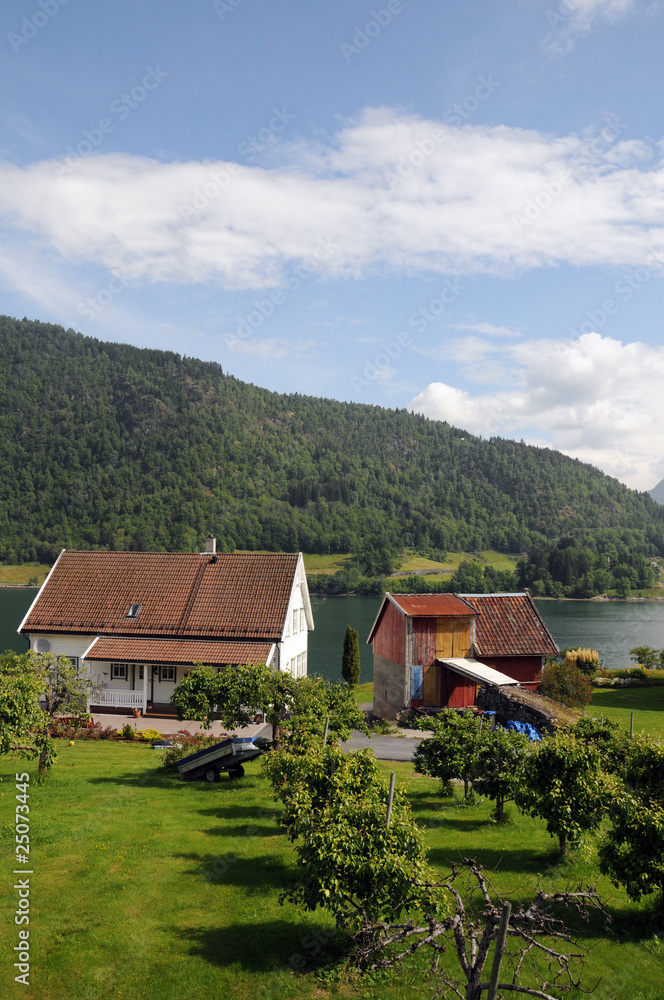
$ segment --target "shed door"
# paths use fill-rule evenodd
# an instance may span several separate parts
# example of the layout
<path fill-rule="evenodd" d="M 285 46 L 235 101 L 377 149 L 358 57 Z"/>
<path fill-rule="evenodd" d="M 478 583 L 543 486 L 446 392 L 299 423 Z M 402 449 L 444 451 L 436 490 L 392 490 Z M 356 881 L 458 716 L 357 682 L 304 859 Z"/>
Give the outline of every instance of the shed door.
<path fill-rule="evenodd" d="M 440 668 L 438 664 L 434 662 L 423 667 L 423 704 L 426 706 L 438 706 L 441 704 L 440 697 Z"/>
<path fill-rule="evenodd" d="M 467 657 L 470 650 L 470 628 L 471 622 L 470 618 L 441 617 L 436 620 L 436 654 L 438 658 L 454 658 Z"/>

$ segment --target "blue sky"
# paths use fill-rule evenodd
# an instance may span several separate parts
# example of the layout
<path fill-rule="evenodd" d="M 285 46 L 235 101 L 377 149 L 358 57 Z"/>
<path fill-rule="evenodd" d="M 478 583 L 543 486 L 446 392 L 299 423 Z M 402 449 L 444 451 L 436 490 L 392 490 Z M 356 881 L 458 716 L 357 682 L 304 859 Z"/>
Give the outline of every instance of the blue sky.
<path fill-rule="evenodd" d="M 634 0 L 470 0 L 464 4 L 411 0 L 371 3 L 313 0 L 138 0 L 97 5 L 79 0 L 6 0 L 0 11 L 0 283 L 3 313 L 52 321 L 90 335 L 212 359 L 242 379 L 275 389 L 413 409 L 485 436 L 511 437 L 550 446 L 592 463 L 637 489 L 648 489 L 664 476 L 662 277 L 664 262 L 663 4 Z"/>

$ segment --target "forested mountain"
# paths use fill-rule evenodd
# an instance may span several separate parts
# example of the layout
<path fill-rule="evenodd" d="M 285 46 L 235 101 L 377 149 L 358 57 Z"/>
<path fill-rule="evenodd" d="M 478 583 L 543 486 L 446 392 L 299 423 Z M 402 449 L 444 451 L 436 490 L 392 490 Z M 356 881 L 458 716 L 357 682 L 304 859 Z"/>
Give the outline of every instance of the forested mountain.
<path fill-rule="evenodd" d="M 601 548 L 621 546 L 646 554 L 664 553 L 664 508 L 588 466 L 556 452 L 500 439 L 482 440 L 446 424 L 398 410 L 267 391 L 225 374 L 219 365 L 160 351 L 102 342 L 52 325 L 0 317 L 0 560 L 52 560 L 62 547 L 198 550 L 206 533 L 217 535 L 219 548 L 357 552 L 369 563 L 373 552 L 391 553 L 406 545 L 423 551 L 495 549 L 514 552 L 545 548 L 552 540 L 581 530 Z"/>

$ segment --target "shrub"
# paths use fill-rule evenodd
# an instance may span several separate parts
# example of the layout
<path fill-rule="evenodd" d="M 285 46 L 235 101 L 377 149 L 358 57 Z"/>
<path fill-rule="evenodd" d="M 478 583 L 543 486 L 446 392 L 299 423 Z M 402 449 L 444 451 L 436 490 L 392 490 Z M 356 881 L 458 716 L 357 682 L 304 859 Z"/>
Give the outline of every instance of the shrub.
<path fill-rule="evenodd" d="M 577 667 L 584 676 L 594 677 L 601 665 L 601 661 L 598 651 L 590 648 L 576 648 L 565 650 L 564 662 Z"/>
<path fill-rule="evenodd" d="M 119 732 L 122 737 L 127 740 L 133 740 L 135 735 L 135 731 L 130 723 L 126 723 Z"/>
<path fill-rule="evenodd" d="M 147 729 L 142 731 L 138 735 L 143 741 L 150 742 L 161 739 L 163 734 L 154 729 Z"/>
<path fill-rule="evenodd" d="M 538 692 L 545 696 L 568 707 L 582 707 L 590 703 L 592 696 L 592 683 L 589 677 L 584 676 L 574 664 L 563 661 L 562 663 L 552 662 L 546 666 L 539 679 Z"/>

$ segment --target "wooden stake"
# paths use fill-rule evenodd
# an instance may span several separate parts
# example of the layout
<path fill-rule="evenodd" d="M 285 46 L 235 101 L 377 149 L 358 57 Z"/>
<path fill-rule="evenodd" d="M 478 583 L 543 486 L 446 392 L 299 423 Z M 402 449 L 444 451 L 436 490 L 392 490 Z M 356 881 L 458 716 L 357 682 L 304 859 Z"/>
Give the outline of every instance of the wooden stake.
<path fill-rule="evenodd" d="M 388 797 L 386 819 L 386 829 L 389 829 L 391 818 L 395 784 L 395 772 L 391 772 L 390 783 Z"/>
<path fill-rule="evenodd" d="M 634 713 L 632 710 L 630 718 L 630 739 L 634 738 L 633 737 L 634 719 Z"/>
<path fill-rule="evenodd" d="M 511 910 L 511 903 L 507 901 L 503 903 L 500 923 L 497 938 L 490 980 L 488 989 L 487 1000 L 496 1000 L 498 986 L 502 962 L 505 946 Z"/>
<path fill-rule="evenodd" d="M 325 747 L 328 734 L 329 722 L 329 714 L 326 718 L 325 728 L 324 732 L 323 741 L 323 747 Z"/>

